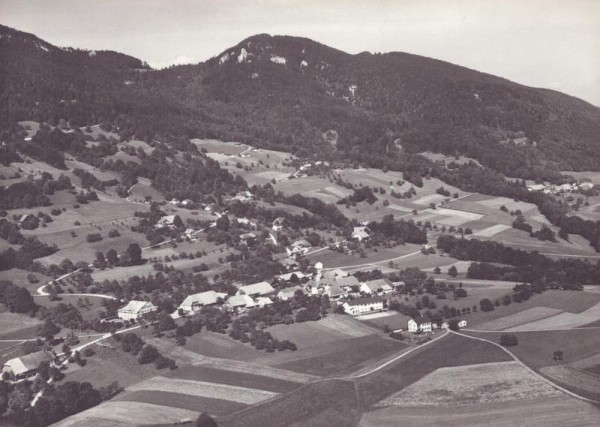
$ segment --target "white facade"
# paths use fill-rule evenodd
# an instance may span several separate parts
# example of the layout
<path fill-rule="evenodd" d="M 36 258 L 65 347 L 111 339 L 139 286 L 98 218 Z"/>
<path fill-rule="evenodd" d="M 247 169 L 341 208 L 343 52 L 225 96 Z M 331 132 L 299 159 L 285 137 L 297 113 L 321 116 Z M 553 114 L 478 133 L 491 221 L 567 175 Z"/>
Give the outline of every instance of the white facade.
<path fill-rule="evenodd" d="M 381 299 L 362 298 L 359 299 L 348 301 L 343 304 L 344 311 L 348 314 L 355 316 L 358 315 L 375 311 L 382 311 L 384 307 L 383 304 L 383 300 Z"/>
<path fill-rule="evenodd" d="M 137 320 L 142 316 L 149 313 L 157 310 L 157 307 L 151 303 L 146 301 L 136 301 L 134 300 L 129 302 L 126 306 L 118 310 L 118 317 L 124 320 Z"/>
<path fill-rule="evenodd" d="M 416 333 L 420 331 L 423 332 L 431 332 L 432 330 L 432 324 L 430 320 L 420 319 L 416 322 L 413 318 L 408 321 L 408 331 L 412 333 Z"/>

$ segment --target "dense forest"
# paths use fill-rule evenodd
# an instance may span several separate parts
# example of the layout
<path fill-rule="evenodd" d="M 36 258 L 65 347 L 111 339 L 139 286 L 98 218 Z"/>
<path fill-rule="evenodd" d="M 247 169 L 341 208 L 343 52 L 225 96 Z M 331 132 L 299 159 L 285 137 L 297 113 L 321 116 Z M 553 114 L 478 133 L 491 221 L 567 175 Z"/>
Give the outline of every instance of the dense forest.
<path fill-rule="evenodd" d="M 438 238 L 437 243 L 438 248 L 451 256 L 460 260 L 478 261 L 470 266 L 467 274 L 469 278 L 496 280 L 506 280 L 518 282 L 541 283 L 549 287 L 554 287 L 566 289 L 577 289 L 581 290 L 583 285 L 596 284 L 600 283 L 600 263 L 594 264 L 585 260 L 575 259 L 567 259 L 553 260 L 537 252 L 530 252 L 511 248 L 499 242 L 483 241 L 472 239 L 462 239 L 447 235 L 443 235 Z"/>

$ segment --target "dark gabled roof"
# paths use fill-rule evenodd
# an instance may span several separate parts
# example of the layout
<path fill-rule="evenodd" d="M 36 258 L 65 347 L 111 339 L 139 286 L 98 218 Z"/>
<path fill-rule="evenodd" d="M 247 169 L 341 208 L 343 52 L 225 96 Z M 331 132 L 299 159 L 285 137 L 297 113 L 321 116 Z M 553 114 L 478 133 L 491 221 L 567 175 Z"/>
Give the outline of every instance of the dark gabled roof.
<path fill-rule="evenodd" d="M 359 298 L 347 301 L 347 304 L 351 306 L 362 305 L 370 304 L 374 303 L 383 302 L 385 301 L 385 299 L 381 297 L 362 297 L 364 298 Z"/>

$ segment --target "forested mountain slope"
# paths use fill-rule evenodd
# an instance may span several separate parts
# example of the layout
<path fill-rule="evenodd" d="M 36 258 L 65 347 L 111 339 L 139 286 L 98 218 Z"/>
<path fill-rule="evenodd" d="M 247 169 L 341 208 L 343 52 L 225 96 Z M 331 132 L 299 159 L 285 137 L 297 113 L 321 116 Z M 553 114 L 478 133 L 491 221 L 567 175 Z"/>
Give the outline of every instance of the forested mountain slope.
<path fill-rule="evenodd" d="M 212 137 L 283 149 L 306 155 L 361 158 L 375 165 L 401 158 L 401 154 L 429 150 L 452 154 L 464 154 L 477 159 L 486 166 L 511 176 L 526 178 L 555 177 L 558 170 L 600 170 L 600 109 L 578 99 L 549 90 L 529 88 L 506 80 L 440 61 L 403 53 L 350 55 L 304 38 L 262 35 L 252 37 L 203 63 L 153 71 L 139 60 L 113 52 L 93 52 L 57 48 L 31 35 L 0 26 L 0 87 L 2 127 L 9 130 L 18 120 L 33 119 L 54 122 L 64 119 L 78 125 L 104 123 L 127 138 L 133 135 L 143 139 L 163 134 Z"/>

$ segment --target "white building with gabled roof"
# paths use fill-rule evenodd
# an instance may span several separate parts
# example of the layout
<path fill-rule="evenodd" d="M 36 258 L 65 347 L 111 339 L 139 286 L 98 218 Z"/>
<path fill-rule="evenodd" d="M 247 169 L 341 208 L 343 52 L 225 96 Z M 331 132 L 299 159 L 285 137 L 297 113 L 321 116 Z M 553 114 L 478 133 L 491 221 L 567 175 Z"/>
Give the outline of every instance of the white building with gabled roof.
<path fill-rule="evenodd" d="M 124 320 L 137 320 L 141 317 L 158 309 L 155 305 L 150 302 L 146 301 L 142 301 L 132 300 L 127 305 L 123 307 L 118 310 L 118 317 Z"/>
<path fill-rule="evenodd" d="M 238 288 L 236 295 L 246 295 L 251 297 L 264 296 L 275 292 L 275 289 L 268 282 L 264 281 L 260 282 L 254 284 L 242 286 Z"/>
<path fill-rule="evenodd" d="M 210 290 L 204 292 L 191 295 L 187 296 L 184 301 L 180 304 L 179 309 L 180 309 L 187 313 L 198 311 L 203 307 L 213 305 L 218 303 L 220 297 L 222 300 L 228 294 L 215 292 L 214 290 Z"/>

